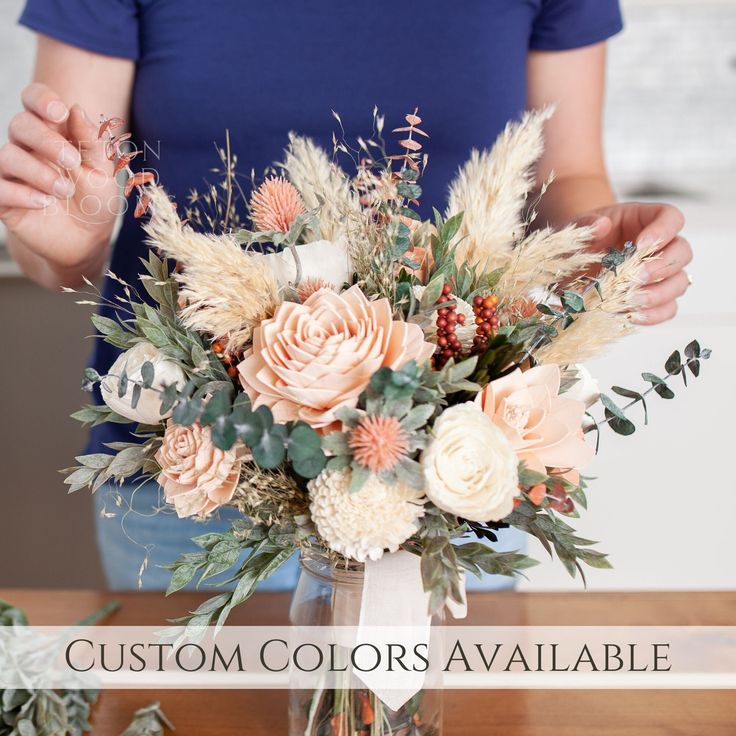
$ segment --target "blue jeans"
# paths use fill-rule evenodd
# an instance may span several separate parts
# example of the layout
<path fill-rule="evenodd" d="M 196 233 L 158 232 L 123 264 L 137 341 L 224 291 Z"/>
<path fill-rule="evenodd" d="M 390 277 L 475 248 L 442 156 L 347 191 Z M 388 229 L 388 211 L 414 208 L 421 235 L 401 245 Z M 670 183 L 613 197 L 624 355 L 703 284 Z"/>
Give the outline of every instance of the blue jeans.
<path fill-rule="evenodd" d="M 209 532 L 221 532 L 228 529 L 231 521 L 240 515 L 234 509 L 223 508 L 202 523 L 193 519 L 179 519 L 173 511 L 164 505 L 163 494 L 158 484 L 148 482 L 139 488 L 131 485 L 101 487 L 95 494 L 97 544 L 109 589 L 115 591 L 144 590 L 165 590 L 169 585 L 170 572 L 161 566 L 172 563 L 180 554 L 199 550 L 190 540 L 195 536 Z M 259 590 L 291 590 L 295 587 L 299 572 L 298 557 L 296 553 L 270 577 L 259 585 Z M 514 579 L 504 576 L 486 575 L 481 579 L 467 575 L 467 590 L 497 590 L 514 588 Z M 511 550 L 525 551 L 527 534 L 511 528 L 499 532 L 499 542 L 493 546 L 500 551 Z M 202 589 L 216 591 L 208 580 Z M 195 590 L 195 582 L 186 587 Z M 145 569 L 140 570 L 145 560 Z"/>

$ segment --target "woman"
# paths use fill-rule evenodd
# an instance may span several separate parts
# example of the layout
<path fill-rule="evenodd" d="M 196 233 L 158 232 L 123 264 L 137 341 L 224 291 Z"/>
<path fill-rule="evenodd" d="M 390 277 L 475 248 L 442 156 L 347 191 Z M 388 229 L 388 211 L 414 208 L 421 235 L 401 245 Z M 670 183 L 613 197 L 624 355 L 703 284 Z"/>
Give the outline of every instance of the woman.
<path fill-rule="evenodd" d="M 443 205 L 448 183 L 472 147 L 488 148 L 508 120 L 517 117 L 525 107 L 538 108 L 555 102 L 558 111 L 547 127 L 547 149 L 537 171 L 540 183 L 554 170 L 557 178 L 543 200 L 538 222 L 561 226 L 572 221 L 595 225 L 594 247 L 659 241 L 663 251 L 640 294 L 642 308 L 633 318 L 641 324 L 657 324 L 675 315 L 676 300 L 688 287 L 689 244 L 678 235 L 684 224 L 680 211 L 665 205 L 617 204 L 606 174 L 600 143 L 606 39 L 622 28 L 617 0 L 425 0 L 422 5 L 375 0 L 368 7 L 336 0 L 252 3 L 235 0 L 135 0 L 29 0 L 20 22 L 39 33 L 34 81 L 22 93 L 23 110 L 10 122 L 9 142 L 0 150 L 0 216 L 8 228 L 10 250 L 27 275 L 45 287 L 76 286 L 84 277 L 96 278 L 107 261 L 119 198 L 94 123 L 100 114 L 126 118 L 146 162 L 180 203 L 213 165 L 213 145 L 230 128 L 233 148 L 247 167 L 262 171 L 284 146 L 290 128 L 312 137 L 331 151 L 332 110 L 338 111 L 348 134 L 365 132 L 374 104 L 396 125 L 417 106 L 430 133 L 430 164 L 422 183 L 426 205 Z M 98 539 L 109 584 L 116 589 L 135 588 L 141 552 L 126 536 L 152 552 L 145 587 L 165 587 L 168 574 L 155 566 L 171 561 L 203 527 L 162 514 L 152 518 L 128 513 L 124 525 L 104 518 L 104 495 L 98 493 Z M 111 270 L 126 280 L 134 282 L 143 250 L 141 228 L 127 211 L 112 254 Z M 90 452 L 103 449 L 101 443 L 123 439 L 125 428 L 107 424 L 93 432 Z M 99 341 L 93 363 L 100 373 L 106 372 L 115 357 L 111 347 Z M 147 486 L 136 496 L 134 507 L 143 513 L 156 504 L 156 489 Z M 297 570 L 293 564 L 270 581 L 272 587 L 290 586 Z M 104 293 L 112 298 L 117 284 L 107 279 Z M 505 536 L 503 547 L 517 547 L 513 536 Z"/>

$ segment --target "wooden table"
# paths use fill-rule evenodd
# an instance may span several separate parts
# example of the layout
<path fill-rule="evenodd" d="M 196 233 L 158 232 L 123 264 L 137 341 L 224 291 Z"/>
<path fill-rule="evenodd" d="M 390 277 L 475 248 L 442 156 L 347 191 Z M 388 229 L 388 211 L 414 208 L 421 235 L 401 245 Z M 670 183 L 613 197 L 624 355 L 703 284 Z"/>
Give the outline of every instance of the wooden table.
<path fill-rule="evenodd" d="M 716 736 L 736 736 L 736 694 L 732 691 L 543 691 L 450 691 L 446 692 L 444 736 Z M 736 592 L 658 593 L 503 593 L 471 594 L 469 625 L 736 625 Z M 177 736 L 279 736 L 286 733 L 286 691 L 173 691 L 104 691 L 93 713 L 94 736 L 119 736 L 135 710 L 157 699 L 176 727 Z M 161 594 L 146 593 L 117 595 L 95 592 L 0 590 L 0 598 L 23 608 L 35 625 L 61 625 L 73 623 L 116 597 L 123 605 L 106 623 L 126 625 L 157 625 L 197 606 L 204 596 L 179 593 L 167 599 Z M 232 622 L 242 625 L 285 624 L 289 595 L 263 592 L 233 613 Z"/>

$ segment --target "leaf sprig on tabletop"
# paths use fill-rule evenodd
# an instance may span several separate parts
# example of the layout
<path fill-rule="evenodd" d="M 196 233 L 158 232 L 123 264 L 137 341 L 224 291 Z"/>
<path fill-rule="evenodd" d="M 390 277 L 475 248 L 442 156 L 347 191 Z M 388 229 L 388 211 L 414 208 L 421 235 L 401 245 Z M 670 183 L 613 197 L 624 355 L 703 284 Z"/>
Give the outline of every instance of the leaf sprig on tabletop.
<path fill-rule="evenodd" d="M 135 712 L 132 722 L 120 736 L 163 736 L 165 729 L 174 730 L 174 726 L 168 719 L 161 709 L 159 702 L 155 702 Z"/>

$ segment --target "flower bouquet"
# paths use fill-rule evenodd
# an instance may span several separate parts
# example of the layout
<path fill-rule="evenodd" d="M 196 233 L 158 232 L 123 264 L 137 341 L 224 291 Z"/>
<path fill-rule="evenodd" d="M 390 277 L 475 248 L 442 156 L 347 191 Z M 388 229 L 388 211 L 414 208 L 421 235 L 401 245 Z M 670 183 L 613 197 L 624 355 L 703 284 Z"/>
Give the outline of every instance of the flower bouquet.
<path fill-rule="evenodd" d="M 224 589 L 182 620 L 191 632 L 212 624 L 218 626 L 296 551 L 314 556 L 332 572 L 364 570 L 380 576 L 381 563 L 400 554 L 421 590 L 421 617 L 464 602 L 464 574 L 518 575 L 535 563 L 527 554 L 495 550 L 497 531 L 512 526 L 537 538 L 574 575 L 586 566 L 609 567 L 606 557 L 569 525 L 586 503 L 585 468 L 597 450 L 586 435 L 598 435 L 604 426 L 627 436 L 636 430 L 628 411 L 652 392 L 671 399 L 671 377 L 695 375 L 709 353 L 694 342 L 668 358 L 663 376 L 643 373 L 646 391 L 612 387 L 627 404 L 600 393 L 582 363 L 630 331 L 641 269 L 656 253 L 626 244 L 602 254 L 589 250 L 590 229 L 534 227 L 534 166 L 541 153 L 545 110 L 508 125 L 491 151 L 474 152 L 451 185 L 447 210 L 423 221 L 418 213 L 427 134 L 417 113 L 407 115 L 392 154 L 384 138 L 384 118 L 374 112 L 373 135 L 352 145 L 335 136 L 333 157 L 305 138 L 291 134 L 283 161 L 257 186 L 249 200 L 250 229 L 239 222 L 234 201 L 242 194 L 225 151 L 224 183 L 202 194 L 193 192 L 183 220 L 151 174 L 132 173 L 128 135 L 116 135 L 117 119 L 102 123 L 110 157 L 127 176 L 126 192 L 138 191 L 137 215 L 149 214 L 144 226 L 150 245 L 139 287 L 121 282 L 122 298 L 111 303 L 119 319 L 92 316 L 100 337 L 124 351 L 105 376 L 87 369 L 85 387 L 99 386 L 104 404 L 87 406 L 73 416 L 84 423 L 137 422 L 131 442 L 110 444 L 109 452 L 78 457 L 65 480 L 72 492 L 87 486 L 93 491 L 127 480 L 159 481 L 165 502 L 181 517 L 207 518 L 226 505 L 240 512 L 228 531 L 196 536 L 198 550 L 171 562 L 170 593 L 194 583 L 221 581 Z M 315 694 L 305 702 L 302 734 L 437 733 L 440 726 L 423 712 L 421 696 L 391 711 L 368 689 Z M 337 159 L 348 158 L 354 170 L 346 174 Z M 82 302 L 101 304 L 98 293 Z"/>

